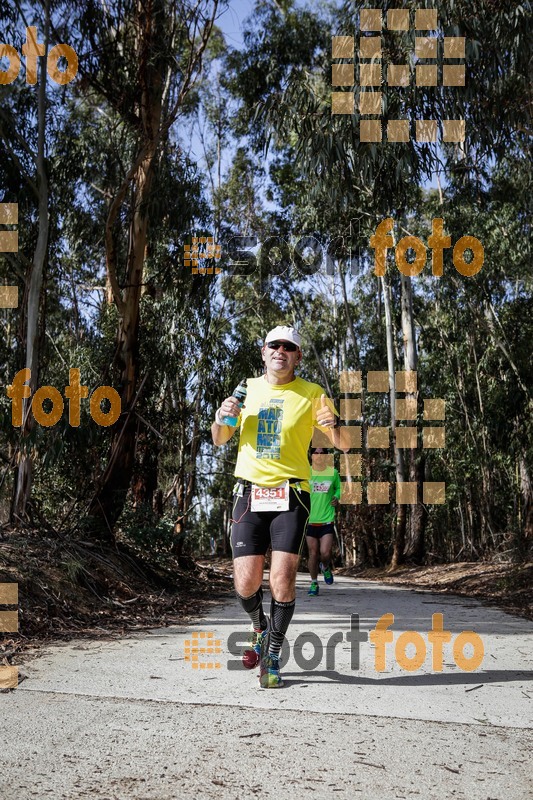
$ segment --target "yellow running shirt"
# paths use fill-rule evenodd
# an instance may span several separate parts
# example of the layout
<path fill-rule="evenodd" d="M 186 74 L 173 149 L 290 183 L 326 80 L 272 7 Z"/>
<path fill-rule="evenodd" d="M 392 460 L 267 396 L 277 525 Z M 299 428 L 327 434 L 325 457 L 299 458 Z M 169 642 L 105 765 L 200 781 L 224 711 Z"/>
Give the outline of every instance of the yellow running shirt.
<path fill-rule="evenodd" d="M 298 377 L 286 384 L 280 385 L 269 384 L 265 377 L 247 379 L 247 394 L 240 417 L 240 437 L 235 476 L 262 486 L 272 487 L 289 478 L 302 478 L 302 489 L 309 491 L 310 464 L 308 458 L 308 450 L 316 420 L 315 412 L 318 404 L 312 402 L 315 398 L 319 399 L 325 392 L 320 386 Z"/>

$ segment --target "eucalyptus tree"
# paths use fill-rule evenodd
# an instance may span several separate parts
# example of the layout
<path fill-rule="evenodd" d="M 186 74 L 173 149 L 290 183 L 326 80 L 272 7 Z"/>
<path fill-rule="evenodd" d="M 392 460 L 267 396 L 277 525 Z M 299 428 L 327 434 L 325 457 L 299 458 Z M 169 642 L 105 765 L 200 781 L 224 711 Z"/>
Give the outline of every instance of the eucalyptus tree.
<path fill-rule="evenodd" d="M 193 100 L 193 90 L 201 72 L 203 55 L 212 32 L 220 0 L 203 0 L 192 7 L 178 0 L 127 1 L 118 5 L 101 4 L 90 0 L 79 9 L 75 22 L 80 35 L 82 74 L 80 85 L 85 101 L 103 110 L 109 120 L 110 132 L 123 134 L 124 150 L 116 154 L 120 161 L 119 179 L 109 192 L 104 234 L 108 300 L 116 308 L 117 334 L 114 362 L 117 369 L 123 416 L 113 435 L 105 469 L 98 484 L 88 513 L 112 528 L 123 507 L 134 467 L 136 427 L 134 409 L 140 395 L 140 307 L 150 249 L 156 247 L 157 233 L 150 225 L 154 206 L 158 203 L 157 168 L 172 143 L 174 125 Z"/>
<path fill-rule="evenodd" d="M 461 2 L 449 1 L 437 3 L 439 35 L 466 38 L 466 86 L 460 88 L 411 86 L 399 88 L 388 86 L 383 98 L 382 119 L 385 128 L 389 119 L 408 119 L 412 131 L 416 119 L 465 119 L 467 134 L 465 143 L 436 145 L 428 142 L 374 143 L 359 141 L 360 114 L 331 115 L 331 35 L 355 35 L 358 9 L 376 7 L 369 1 L 355 9 L 351 1 L 329 15 L 290 3 L 259 2 L 246 30 L 244 51 L 229 55 L 229 85 L 242 102 L 236 131 L 250 130 L 255 147 L 275 149 L 299 184 L 300 198 L 290 201 L 302 216 L 315 220 L 315 230 L 340 235 L 355 218 L 367 241 L 371 231 L 366 222 L 391 217 L 401 223 L 419 204 L 418 186 L 436 170 L 479 189 L 492 167 L 508 150 L 521 149 L 530 128 L 528 82 L 530 51 L 527 27 L 530 3 Z M 413 370 L 417 363 L 417 334 L 412 309 L 415 304 L 411 278 L 401 278 L 397 295 L 402 312 L 400 320 L 393 307 L 388 309 L 389 295 L 396 279 L 386 275 L 381 280 L 392 398 L 394 372 L 400 365 Z M 413 513 L 406 545 L 406 508 L 397 508 L 394 563 L 399 564 L 407 551 L 412 558 L 423 558 L 425 514 Z M 414 56 L 415 32 L 399 33 L 384 28 L 381 39 L 383 62 L 410 63 Z M 410 470 L 421 482 L 425 464 L 410 453 Z M 397 480 L 405 479 L 405 467 L 396 448 Z M 344 267 L 341 258 L 338 268 L 342 277 Z"/>
<path fill-rule="evenodd" d="M 63 106 L 65 96 L 73 92 L 69 80 L 66 85 L 49 69 L 48 56 L 52 46 L 69 41 L 68 32 L 63 24 L 53 24 L 65 13 L 66 3 L 49 0 L 32 4 L 18 0 L 4 9 L 0 23 L 0 39 L 26 55 L 26 63 L 18 75 L 3 74 L 0 109 L 0 137 L 3 157 L 0 166 L 0 178 L 4 202 L 17 202 L 20 234 L 18 253 L 5 255 L 9 268 L 15 272 L 19 289 L 19 308 L 8 313 L 16 322 L 7 326 L 7 345 L 11 351 L 6 363 L 12 368 L 29 370 L 28 381 L 32 396 L 47 368 L 46 350 L 47 316 L 60 311 L 56 295 L 46 296 L 45 287 L 53 283 L 57 275 L 57 251 L 59 239 L 59 223 L 53 212 L 61 192 L 55 171 L 56 145 L 64 117 Z M 13 444 L 9 463 L 13 470 L 11 516 L 13 522 L 27 518 L 34 475 L 34 465 L 45 442 L 37 430 L 30 408 L 31 400 L 24 400 L 23 426 L 16 441 L 8 435 Z M 9 64 L 10 70 L 16 69 L 16 60 L 11 51 Z"/>

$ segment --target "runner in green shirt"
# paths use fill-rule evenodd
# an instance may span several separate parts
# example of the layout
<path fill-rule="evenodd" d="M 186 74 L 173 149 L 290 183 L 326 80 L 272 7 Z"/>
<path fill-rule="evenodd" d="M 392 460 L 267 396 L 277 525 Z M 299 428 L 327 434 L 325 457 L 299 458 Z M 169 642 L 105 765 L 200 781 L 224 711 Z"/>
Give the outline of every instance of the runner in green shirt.
<path fill-rule="evenodd" d="M 306 535 L 309 554 L 308 565 L 311 578 L 311 584 L 307 594 L 314 596 L 319 595 L 319 587 L 317 582 L 319 561 L 321 570 L 326 584 L 332 584 L 334 579 L 331 569 L 331 555 L 333 542 L 335 511 L 340 499 L 341 489 L 339 474 L 333 466 L 328 464 L 328 458 L 326 450 L 319 448 L 314 448 L 312 452 L 311 487 L 311 510 Z"/>

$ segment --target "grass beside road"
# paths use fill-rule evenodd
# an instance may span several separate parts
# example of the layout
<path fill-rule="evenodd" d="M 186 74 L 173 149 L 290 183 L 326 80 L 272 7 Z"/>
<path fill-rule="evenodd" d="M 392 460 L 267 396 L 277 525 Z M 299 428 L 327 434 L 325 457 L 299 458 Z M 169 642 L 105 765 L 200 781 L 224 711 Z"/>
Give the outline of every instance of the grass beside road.
<path fill-rule="evenodd" d="M 0 540 L 0 583 L 17 583 L 19 596 L 18 611 L 19 633 L 0 633 L 0 664 L 17 664 L 26 650 L 56 640 L 89 637 L 93 639 L 122 636 L 130 632 L 176 624 L 186 624 L 198 618 L 209 607 L 232 593 L 232 583 L 228 574 L 197 563 L 188 557 L 178 558 L 169 553 L 159 555 L 157 565 L 140 553 L 107 543 L 88 541 L 72 535 L 49 535 L 38 530 L 27 530 L 22 533 L 15 531 L 5 532 Z"/>

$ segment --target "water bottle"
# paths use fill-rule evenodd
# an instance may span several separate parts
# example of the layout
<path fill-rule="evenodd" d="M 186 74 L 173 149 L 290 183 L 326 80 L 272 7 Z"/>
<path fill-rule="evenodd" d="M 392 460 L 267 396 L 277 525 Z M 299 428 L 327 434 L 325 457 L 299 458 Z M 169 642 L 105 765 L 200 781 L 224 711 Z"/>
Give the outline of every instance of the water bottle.
<path fill-rule="evenodd" d="M 247 386 L 246 379 L 243 379 L 234 391 L 233 395 L 237 400 L 241 408 L 246 397 L 247 391 Z M 238 423 L 238 417 L 226 416 L 222 418 L 224 424 L 229 426 L 236 427 Z"/>

